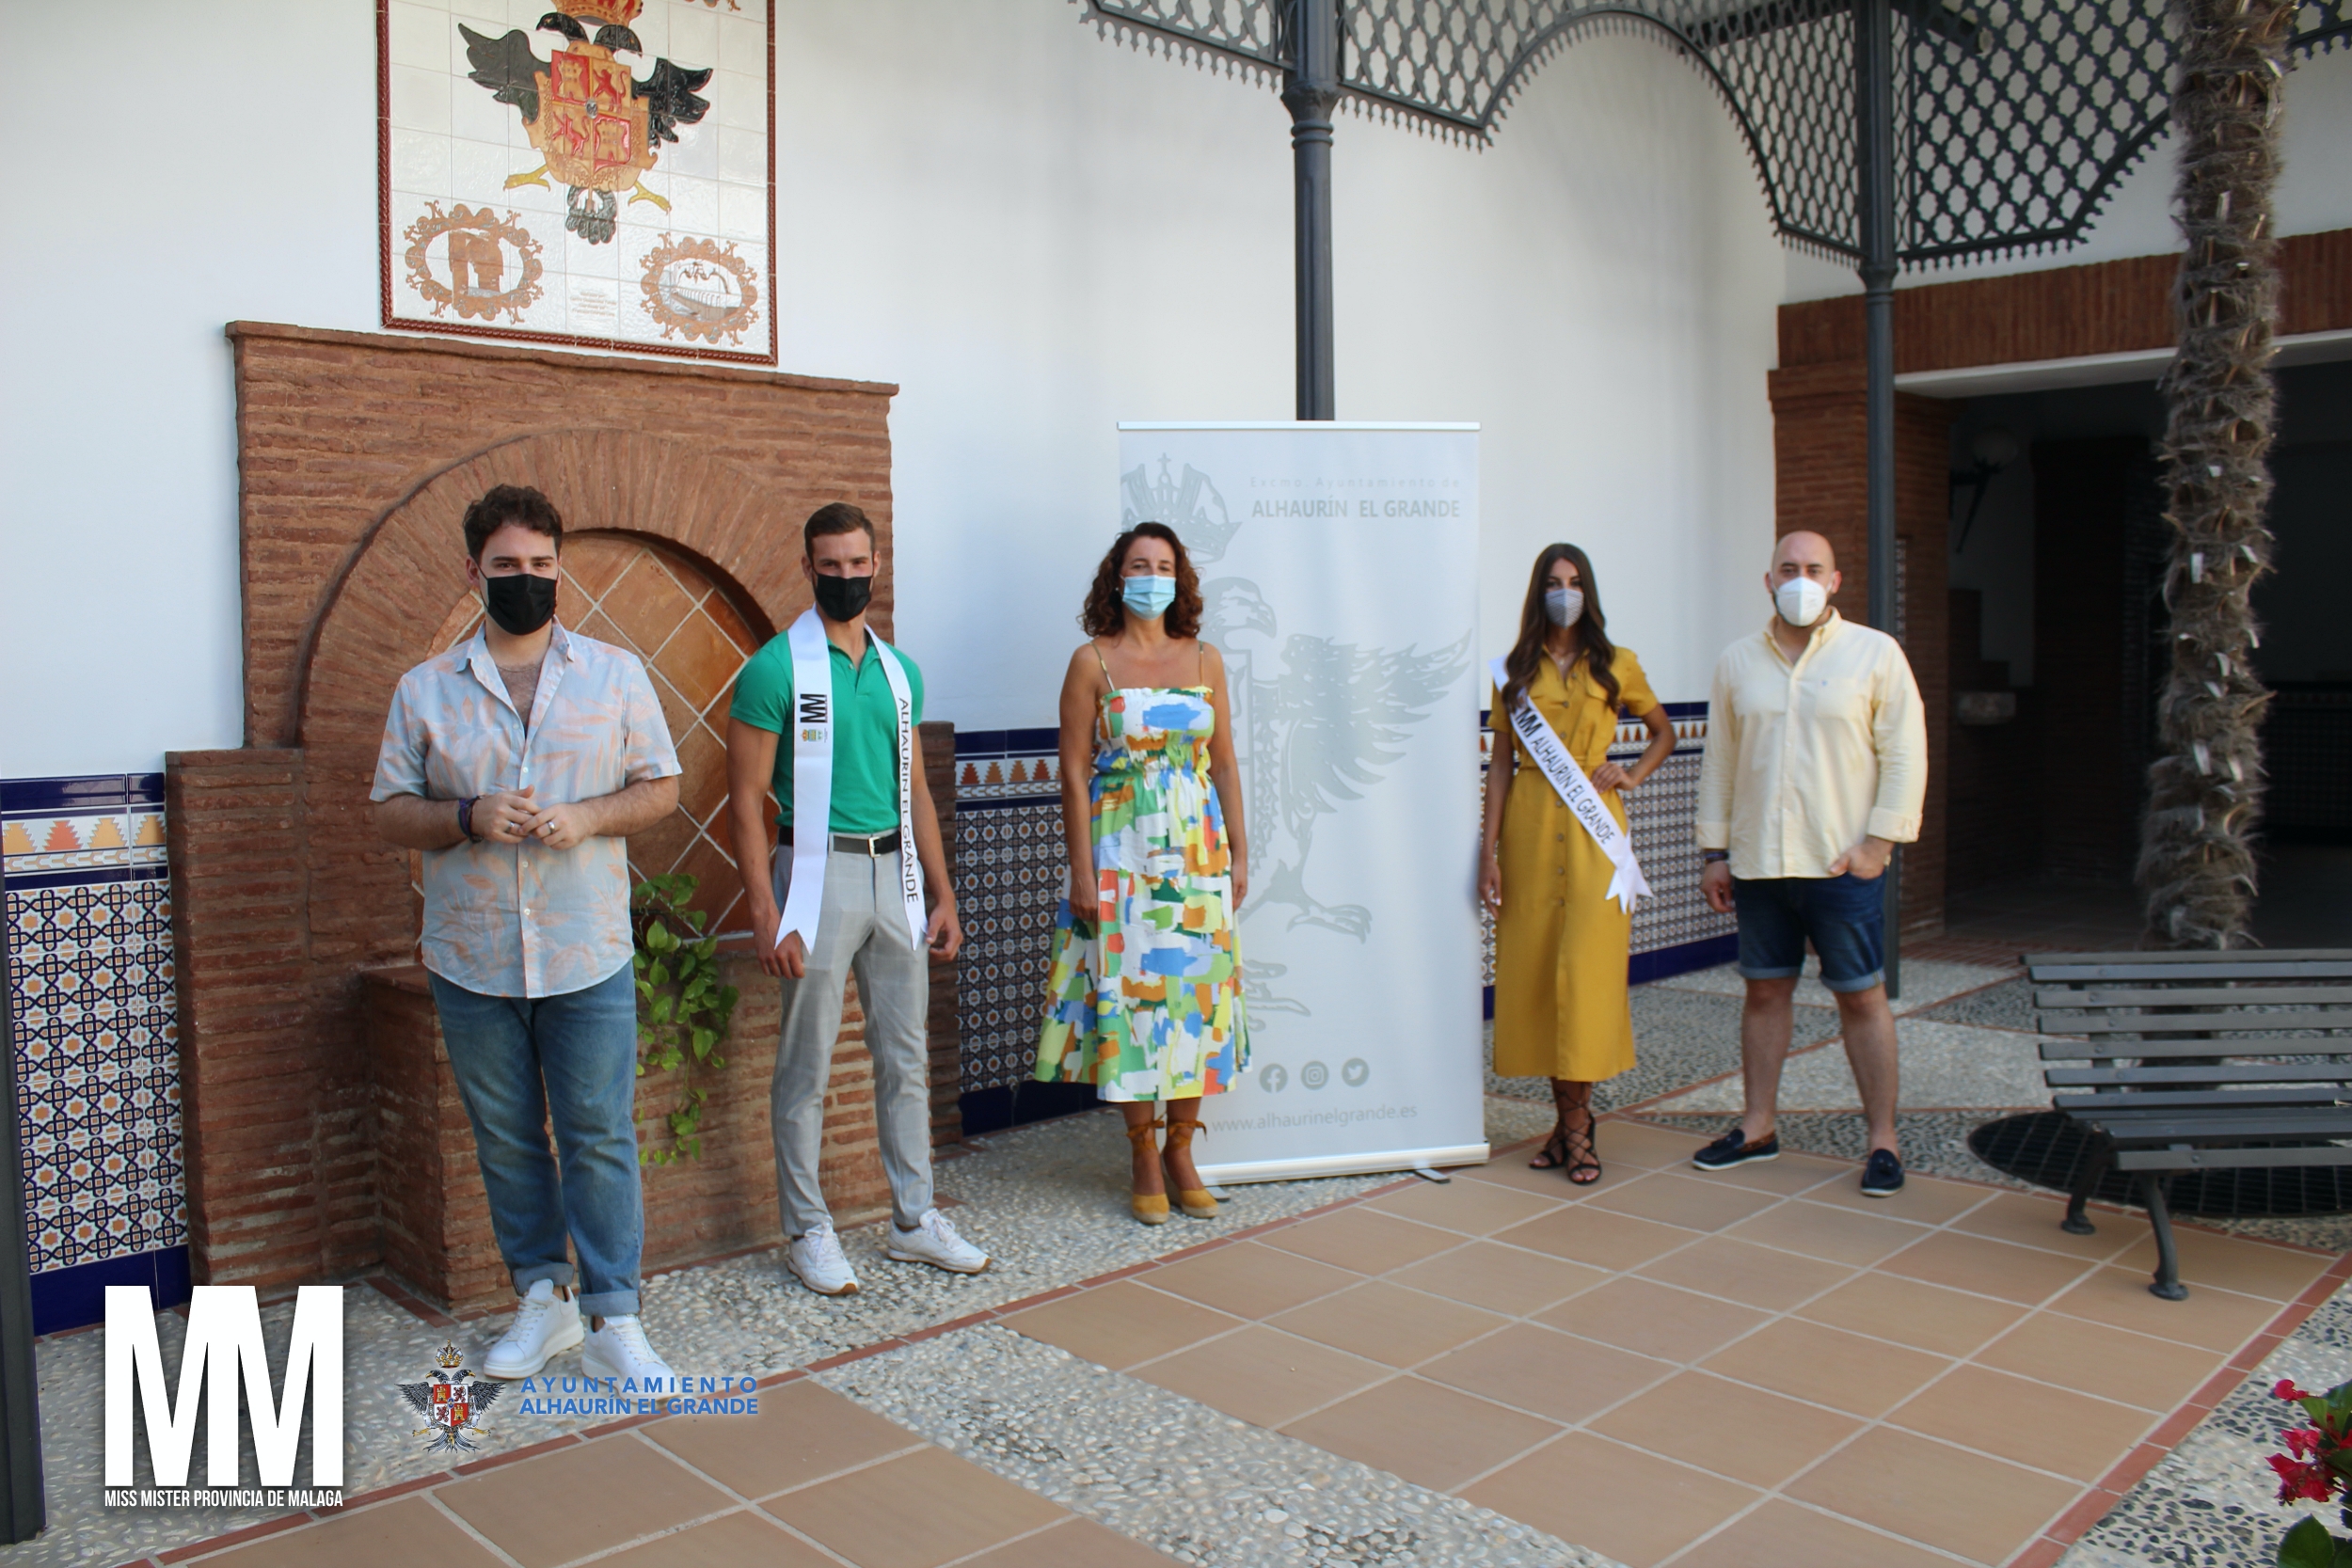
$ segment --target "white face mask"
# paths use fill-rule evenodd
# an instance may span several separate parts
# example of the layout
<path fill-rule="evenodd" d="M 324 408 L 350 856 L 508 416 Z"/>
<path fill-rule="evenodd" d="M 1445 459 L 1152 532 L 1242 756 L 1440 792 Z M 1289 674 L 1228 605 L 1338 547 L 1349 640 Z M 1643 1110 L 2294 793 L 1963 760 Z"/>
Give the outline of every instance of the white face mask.
<path fill-rule="evenodd" d="M 1774 602 L 1779 615 L 1791 626 L 1802 628 L 1810 626 L 1821 616 L 1827 605 L 1828 593 L 1821 583 L 1809 578 L 1801 577 L 1783 580 L 1774 592 Z"/>
<path fill-rule="evenodd" d="M 1551 624 L 1558 626 L 1571 626 L 1580 623 L 1584 608 L 1584 595 L 1581 590 L 1573 588 L 1548 588 L 1544 594 L 1546 614 Z"/>

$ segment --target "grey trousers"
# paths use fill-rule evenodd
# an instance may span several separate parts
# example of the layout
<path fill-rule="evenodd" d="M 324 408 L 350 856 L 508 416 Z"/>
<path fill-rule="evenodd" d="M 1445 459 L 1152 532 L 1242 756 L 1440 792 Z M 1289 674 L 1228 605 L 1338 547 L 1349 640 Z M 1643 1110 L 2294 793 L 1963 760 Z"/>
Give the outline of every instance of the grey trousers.
<path fill-rule="evenodd" d="M 802 980 L 784 979 L 782 1037 L 771 1088 L 771 1113 L 783 1230 L 789 1239 L 832 1222 L 818 1181 L 825 1095 L 843 1012 L 846 980 L 854 973 L 865 1015 L 865 1037 L 872 1060 L 877 1130 L 897 1225 L 911 1229 L 933 1205 L 928 1071 L 929 958 L 909 933 L 900 889 L 898 857 L 831 852 L 828 857 L 818 934 Z M 786 904 L 791 870 L 790 848 L 778 847 L 771 861 L 771 885 L 780 910 Z"/>

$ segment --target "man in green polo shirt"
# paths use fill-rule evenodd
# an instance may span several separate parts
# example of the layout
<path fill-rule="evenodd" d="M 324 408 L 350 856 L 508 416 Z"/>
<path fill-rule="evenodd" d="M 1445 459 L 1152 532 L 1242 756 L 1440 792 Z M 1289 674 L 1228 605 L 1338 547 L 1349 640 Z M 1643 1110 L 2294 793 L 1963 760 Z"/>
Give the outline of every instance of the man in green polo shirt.
<path fill-rule="evenodd" d="M 895 1211 L 883 1249 L 888 1257 L 969 1274 L 989 1262 L 934 1207 L 930 1166 L 927 1031 L 930 964 L 952 960 L 962 941 L 935 810 L 925 787 L 919 736 L 924 688 L 914 663 L 869 634 L 865 617 L 876 564 L 873 528 L 860 508 L 837 501 L 817 510 L 804 528 L 804 563 L 832 678 L 829 712 L 796 705 L 793 633 L 775 637 L 745 665 L 736 683 L 728 724 L 729 822 L 763 968 L 783 978 L 783 1032 L 771 1090 L 772 1126 L 788 1266 L 812 1291 L 840 1296 L 859 1288 L 836 1235 L 818 1180 L 824 1101 L 848 975 L 856 974 L 873 1066 L 877 1131 Z M 800 834 L 828 834 L 822 853 L 797 856 L 803 874 L 820 865 L 823 883 L 813 942 L 784 928 Z M 795 741 L 831 746 L 826 823 L 795 822 Z M 918 943 L 908 912 L 916 895 L 902 879 L 902 857 L 914 853 L 933 901 Z M 907 686 L 911 790 L 901 802 L 900 718 L 892 665 Z M 771 853 L 763 801 L 772 789 L 783 842 Z"/>

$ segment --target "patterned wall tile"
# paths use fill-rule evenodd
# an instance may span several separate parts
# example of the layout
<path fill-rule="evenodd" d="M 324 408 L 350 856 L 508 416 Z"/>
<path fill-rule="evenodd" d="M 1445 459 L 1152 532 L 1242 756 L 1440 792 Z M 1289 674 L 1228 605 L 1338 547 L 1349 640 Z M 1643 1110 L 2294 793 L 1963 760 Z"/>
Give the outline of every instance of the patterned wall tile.
<path fill-rule="evenodd" d="M 959 905 L 968 939 L 961 969 L 963 1090 L 966 1094 L 1023 1082 L 1028 1076 L 1043 1006 L 1042 989 L 1054 920 L 1065 879 L 1054 729 L 959 733 L 958 745 Z M 1697 776 L 1706 740 L 1706 704 L 1667 704 L 1677 730 L 1677 747 L 1665 765 L 1630 796 L 1629 820 L 1637 855 L 1655 895 L 1636 908 L 1630 953 L 1653 954 L 1729 934 L 1735 923 L 1708 910 L 1698 893 L 1700 864 L 1692 835 Z M 1629 762 L 1647 745 L 1643 724 L 1622 723 L 1611 755 Z M 1482 985 L 1492 984 L 1492 920 L 1483 916 Z M 1493 736 L 1481 730 L 1481 773 Z"/>
<path fill-rule="evenodd" d="M 0 785 L 0 834 L 5 834 L 11 995 L 33 1270 L 36 1274 L 180 1245 L 187 1239 L 168 882 L 163 862 L 160 777 L 118 777 L 103 780 L 8 781 Z"/>

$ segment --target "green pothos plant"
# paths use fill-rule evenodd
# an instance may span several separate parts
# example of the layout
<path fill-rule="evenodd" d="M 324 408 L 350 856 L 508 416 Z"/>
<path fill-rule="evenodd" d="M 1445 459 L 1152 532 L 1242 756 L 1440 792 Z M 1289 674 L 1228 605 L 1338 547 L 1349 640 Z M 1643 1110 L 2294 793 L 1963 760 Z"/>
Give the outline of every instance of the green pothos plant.
<path fill-rule="evenodd" d="M 707 911 L 687 907 L 699 883 L 691 874 L 675 873 L 648 877 L 634 889 L 631 904 L 634 953 L 632 961 L 639 1006 L 637 1073 L 679 1071 L 681 1086 L 677 1102 L 665 1116 L 671 1136 L 668 1148 L 653 1148 L 640 1138 L 640 1164 L 664 1164 L 701 1154 L 700 1122 L 707 1093 L 694 1079 L 697 1071 L 722 1069 L 726 1060 L 719 1053 L 739 995 L 737 987 L 721 983 L 716 965 L 717 935 L 707 931 Z"/>

